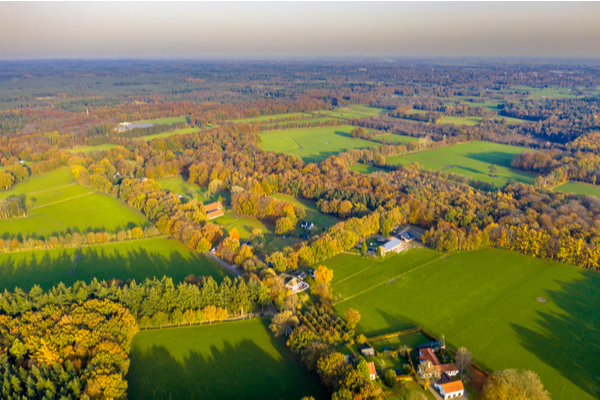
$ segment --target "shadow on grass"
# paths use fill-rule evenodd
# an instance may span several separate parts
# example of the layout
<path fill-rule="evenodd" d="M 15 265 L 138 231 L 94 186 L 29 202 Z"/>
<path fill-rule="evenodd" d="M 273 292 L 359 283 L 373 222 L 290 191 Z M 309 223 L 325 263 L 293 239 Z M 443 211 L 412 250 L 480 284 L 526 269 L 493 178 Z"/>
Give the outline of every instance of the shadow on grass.
<path fill-rule="evenodd" d="M 129 387 L 128 398 L 132 400 L 142 399 L 300 399 L 305 396 L 312 396 L 317 399 L 324 399 L 330 396 L 320 383 L 316 374 L 308 372 L 304 367 L 295 363 L 288 354 L 282 354 L 283 358 L 276 359 L 251 340 L 245 338 L 234 344 L 225 340 L 223 349 L 210 345 L 210 351 L 205 353 L 194 350 L 186 351 L 182 358 L 176 359 L 164 345 L 155 345 L 145 351 L 134 345 L 130 354 L 131 364 L 127 377 Z M 288 351 L 282 340 L 269 335 L 272 343 L 281 354 Z M 212 327 L 202 327 L 209 332 Z M 264 319 L 263 324 L 268 325 L 268 320 Z"/>
<path fill-rule="evenodd" d="M 512 325 L 520 340 L 523 347 L 535 354 L 542 361 L 559 372 L 567 379 L 595 398 L 600 398 L 600 375 L 598 368 L 598 358 L 600 358 L 600 280 L 595 272 L 587 271 L 582 271 L 583 278 L 569 283 L 559 282 L 562 286 L 561 290 L 545 292 L 544 297 L 553 302 L 563 310 L 564 314 L 558 314 L 544 311 L 544 303 L 540 303 L 536 311 L 538 317 L 537 322 L 544 332 L 544 334 L 519 325 Z M 554 398 L 571 397 L 570 393 L 552 393 Z M 549 382 L 543 382 L 546 386 Z"/>
<path fill-rule="evenodd" d="M 44 240 L 53 236 L 55 237 L 64 236 L 67 234 L 77 233 L 83 236 L 91 232 L 95 233 L 102 232 L 118 232 L 122 230 L 130 230 L 136 227 L 146 228 L 152 226 L 151 221 L 147 221 L 141 225 L 134 222 L 129 222 L 122 226 L 118 226 L 113 230 L 106 229 L 105 226 L 95 227 L 89 227 L 85 229 L 81 229 L 78 227 L 71 227 L 61 231 L 54 231 L 47 235 L 40 235 L 34 231 L 18 232 L 18 233 L 7 231 L 3 232 L 0 237 L 5 240 L 11 240 L 13 237 L 23 242 L 23 238 L 28 238 Z"/>
<path fill-rule="evenodd" d="M 46 290 L 62 282 L 68 286 L 79 280 L 89 282 L 95 277 L 99 280 L 120 279 L 124 281 L 131 279 L 140 282 L 148 278 L 168 276 L 177 284 L 190 274 L 198 276 L 212 276 L 218 283 L 229 274 L 206 256 L 191 252 L 184 255 L 175 249 L 168 252 L 154 252 L 145 248 L 107 251 L 101 246 L 81 249 L 70 249 L 39 252 L 7 254 L 0 258 L 0 290 L 13 290 L 16 286 L 28 292 L 36 283 Z"/>

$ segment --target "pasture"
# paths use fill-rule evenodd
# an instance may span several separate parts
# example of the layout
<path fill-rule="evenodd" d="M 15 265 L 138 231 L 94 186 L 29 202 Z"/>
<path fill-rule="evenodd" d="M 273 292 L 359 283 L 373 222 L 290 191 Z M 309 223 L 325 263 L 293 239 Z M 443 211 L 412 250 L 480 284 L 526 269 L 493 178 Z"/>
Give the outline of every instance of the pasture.
<path fill-rule="evenodd" d="M 171 136 L 178 135 L 193 133 L 201 130 L 198 128 L 190 127 L 192 128 L 184 128 L 162 133 L 151 135 L 142 136 L 135 139 L 148 141 L 159 138 L 167 138 Z"/>
<path fill-rule="evenodd" d="M 184 122 L 188 123 L 188 117 L 184 116 L 179 116 L 181 117 L 176 117 L 164 118 L 145 120 L 141 121 L 137 121 L 134 123 L 141 124 L 145 124 L 166 125 L 170 125 L 175 123 Z"/>
<path fill-rule="evenodd" d="M 78 147 L 66 150 L 69 152 L 73 153 L 77 153 L 82 152 L 86 154 L 87 154 L 94 151 L 107 150 L 109 150 L 115 147 L 117 145 L 111 144 L 101 144 L 103 145 L 90 146 Z"/>
<path fill-rule="evenodd" d="M 474 126 L 479 124 L 483 119 L 482 117 L 471 116 L 465 117 L 444 116 L 436 121 L 439 124 L 451 124 L 463 126 Z M 507 125 L 516 125 L 528 122 L 522 119 L 515 118 L 503 116 L 495 116 L 490 120 L 500 121 L 504 119 Z"/>
<path fill-rule="evenodd" d="M 0 253 L 0 290 L 14 290 L 16 286 L 28 292 L 36 283 L 46 290 L 62 282 L 67 285 L 71 285 L 79 279 L 89 283 L 94 277 L 99 280 L 118 279 L 124 280 L 135 279 L 138 283 L 148 278 L 168 276 L 177 284 L 191 274 L 198 276 L 211 276 L 218 282 L 230 274 L 206 255 L 194 252 L 176 240 L 157 237 L 123 242 L 63 249 L 42 250 L 6 253 Z"/>
<path fill-rule="evenodd" d="M 372 107 L 365 105 L 349 105 L 344 107 L 339 107 L 332 110 L 322 110 L 314 113 L 316 114 L 314 115 L 331 117 L 343 119 L 356 119 L 369 117 L 379 115 L 386 114 L 389 110 Z"/>
<path fill-rule="evenodd" d="M 284 120 L 288 120 L 291 118 L 308 118 L 312 116 L 312 113 L 300 112 L 296 112 L 294 113 L 289 113 L 270 115 L 264 115 L 253 117 L 238 119 L 233 120 L 233 122 L 238 123 L 247 123 L 267 121 L 271 121 L 275 122 L 277 119 Z"/>
<path fill-rule="evenodd" d="M 75 183 L 68 168 L 62 168 L 40 176 L 32 176 L 7 191 L 0 192 L 0 196 L 4 198 L 11 196 L 24 196 L 24 201 L 31 204 L 28 210 L 27 217 L 0 220 L 0 235 L 11 236 L 20 234 L 26 237 L 37 236 L 57 235 L 65 232 L 69 229 L 84 232 L 88 229 L 114 231 L 135 226 L 143 226 L 149 223 L 142 213 L 111 197 Z"/>
<path fill-rule="evenodd" d="M 389 144 L 399 144 L 401 143 L 405 145 L 410 142 L 414 141 L 418 141 L 418 138 L 414 137 L 392 134 L 383 134 L 381 135 L 377 135 L 375 138 L 378 140 L 384 140 Z"/>
<path fill-rule="evenodd" d="M 377 172 L 388 172 L 387 170 L 374 166 L 367 165 L 359 163 L 350 166 L 350 170 L 361 173 L 365 174 L 369 174 Z"/>
<path fill-rule="evenodd" d="M 575 98 L 578 96 L 571 94 L 571 89 L 560 87 L 550 87 L 540 88 L 529 86 L 514 86 L 510 89 L 516 92 L 524 94 L 528 92 L 529 93 L 528 98 L 544 97 L 557 98 Z"/>
<path fill-rule="evenodd" d="M 128 386 L 128 399 L 144 399 L 300 399 L 305 396 L 312 396 L 317 400 L 331 397 L 316 375 L 294 360 L 283 339 L 273 337 L 268 328 L 269 319 L 263 318 L 198 326 L 142 331 L 134 337 L 130 354 L 131 365 L 127 376 Z"/>
<path fill-rule="evenodd" d="M 352 149 L 362 149 L 374 146 L 380 146 L 380 144 L 365 140 L 352 138 L 350 133 L 355 127 L 347 125 L 343 126 L 328 127 L 286 130 L 265 132 L 259 133 L 263 141 L 260 145 L 264 150 L 297 155 L 307 163 L 319 163 L 331 156 Z"/>
<path fill-rule="evenodd" d="M 174 177 L 160 178 L 154 180 L 160 184 L 162 190 L 168 190 L 173 193 L 184 196 L 189 199 L 197 199 L 201 201 L 213 201 L 213 197 L 207 195 L 205 191 L 197 185 L 188 182 L 181 176 L 179 175 Z M 216 195 L 214 202 L 218 197 Z"/>
<path fill-rule="evenodd" d="M 295 204 L 304 208 L 306 215 L 305 220 L 311 222 L 317 226 L 323 228 L 327 229 L 340 221 L 338 218 L 325 214 L 321 213 L 318 209 L 315 202 L 311 200 L 303 199 L 294 197 L 289 195 L 279 194 L 274 194 L 270 196 L 283 201 L 286 201 Z"/>
<path fill-rule="evenodd" d="M 509 179 L 533 185 L 536 176 L 532 174 L 515 170 L 509 166 L 514 155 L 523 152 L 524 148 L 513 146 L 480 141 L 475 141 L 429 150 L 387 158 L 386 162 L 391 165 L 405 165 L 416 162 L 420 164 L 424 169 L 436 171 L 440 170 L 465 176 L 484 182 L 492 183 L 498 187 L 504 186 Z M 497 165 L 496 177 L 490 177 L 488 168 L 491 164 Z"/>
<path fill-rule="evenodd" d="M 356 329 L 368 336 L 420 326 L 438 336 L 445 335 L 447 344 L 454 348 L 465 346 L 471 351 L 476 362 L 491 371 L 509 368 L 530 369 L 539 374 L 544 385 L 555 399 L 597 399 L 600 394 L 600 378 L 596 372 L 596 361 L 600 355 L 600 347 L 597 343 L 600 333 L 600 274 L 591 271 L 495 249 L 485 249 L 458 253 L 409 269 L 404 269 L 401 257 L 390 258 L 398 263 L 398 269 L 407 271 L 395 281 L 383 275 L 378 284 L 363 278 L 355 280 L 351 288 L 354 295 L 335 304 L 335 311 L 341 315 L 349 308 L 357 309 L 363 316 Z M 338 269 L 342 268 L 341 275 L 350 280 L 344 260 L 336 259 L 337 266 L 330 263 L 334 271 L 333 291 L 344 290 L 343 281 L 335 282 Z M 343 256 L 349 263 L 354 262 L 354 274 L 370 275 L 370 270 L 377 267 L 365 261 L 361 272 L 359 263 L 348 255 Z"/>
<path fill-rule="evenodd" d="M 553 189 L 553 191 L 567 193 L 571 193 L 583 195 L 591 195 L 600 197 L 600 186 L 596 185 L 589 184 L 581 182 L 567 182 Z"/>

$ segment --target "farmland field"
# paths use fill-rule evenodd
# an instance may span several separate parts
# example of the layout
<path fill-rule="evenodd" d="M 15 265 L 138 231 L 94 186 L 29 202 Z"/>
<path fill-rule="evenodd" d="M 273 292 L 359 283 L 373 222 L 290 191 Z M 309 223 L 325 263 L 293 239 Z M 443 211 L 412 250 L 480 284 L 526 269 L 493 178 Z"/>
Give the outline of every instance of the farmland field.
<path fill-rule="evenodd" d="M 156 182 L 160 184 L 162 190 L 168 190 L 176 194 L 185 196 L 189 199 L 196 198 L 201 201 L 215 201 L 219 196 L 211 196 L 203 189 L 198 186 L 199 185 L 189 183 L 181 176 L 154 179 Z"/>
<path fill-rule="evenodd" d="M 188 120 L 186 116 L 179 116 L 181 117 L 176 117 L 157 119 L 145 120 L 141 121 L 137 121 L 134 123 L 141 124 L 145 124 L 166 125 L 170 125 L 176 123 L 183 122 L 187 122 Z"/>
<path fill-rule="evenodd" d="M 140 240 L 89 246 L 84 246 L 79 249 L 74 248 L 4 253 L 0 253 L 0 290 L 13 290 L 16 286 L 28 292 L 35 283 L 47 290 L 61 282 L 69 286 L 79 279 L 89 283 L 94 277 L 100 280 L 116 278 L 123 280 L 134 279 L 139 283 L 148 278 L 168 276 L 177 284 L 190 274 L 198 276 L 211 276 L 218 282 L 230 274 L 205 255 L 196 253 L 175 240 L 163 238 L 150 238 Z"/>
<path fill-rule="evenodd" d="M 149 223 L 142 213 L 107 195 L 95 192 L 91 189 L 77 184 L 72 178 L 70 172 L 67 168 L 62 168 L 40 176 L 33 176 L 16 185 L 9 190 L 1 192 L 0 196 L 25 195 L 27 201 L 31 201 L 33 205 L 29 208 L 27 217 L 0 220 L 0 234 L 16 235 L 21 234 L 27 237 L 34 235 L 48 235 L 64 232 L 68 229 L 77 229 L 84 233 L 87 228 L 111 231 L 133 226 L 141 226 Z"/>
<path fill-rule="evenodd" d="M 594 185 L 589 184 L 581 182 L 567 182 L 553 189 L 553 190 L 557 192 L 572 193 L 584 195 L 589 195 L 600 196 L 600 186 Z"/>
<path fill-rule="evenodd" d="M 304 208 L 306 215 L 305 220 L 314 223 L 317 227 L 328 228 L 334 225 L 340 221 L 340 220 L 332 216 L 322 213 L 318 210 L 315 202 L 310 200 L 296 198 L 292 196 L 281 194 L 275 194 L 270 197 L 289 202 L 298 205 Z"/>
<path fill-rule="evenodd" d="M 174 135 L 178 135 L 191 133 L 195 132 L 200 131 L 200 128 L 196 128 L 193 127 L 189 128 L 185 128 L 157 134 L 153 135 L 142 136 L 135 139 L 149 141 L 158 138 L 166 138 Z"/>
<path fill-rule="evenodd" d="M 375 166 L 366 165 L 364 164 L 358 163 L 351 166 L 350 165 L 350 170 L 361 173 L 366 174 L 370 174 L 376 172 L 389 172 L 383 168 L 379 168 Z"/>
<path fill-rule="evenodd" d="M 313 116 L 311 113 L 301 112 L 297 112 L 295 113 L 278 114 L 272 115 L 265 115 L 254 117 L 245 118 L 239 119 L 234 120 L 235 123 L 247 123 L 254 122 L 267 121 L 279 119 L 287 119 L 295 117 L 306 118 Z"/>
<path fill-rule="evenodd" d="M 514 155 L 523 152 L 525 148 L 480 141 L 475 141 L 404 155 L 391 157 L 386 160 L 389 165 L 406 165 L 417 161 L 425 169 L 437 171 L 441 170 L 473 178 L 485 182 L 492 183 L 499 187 L 503 186 L 510 179 L 528 184 L 534 184 L 536 175 L 511 169 L 510 164 Z M 496 177 L 490 178 L 488 168 L 491 163 L 497 165 Z"/>
<path fill-rule="evenodd" d="M 312 396 L 316 399 L 326 399 L 329 395 L 317 376 L 295 361 L 282 338 L 274 338 L 268 329 L 269 319 L 254 319 L 210 325 L 144 331 L 138 333 L 134 338 L 130 355 L 131 364 L 127 377 L 129 388 L 127 397 L 133 400 L 140 399 L 299 399 L 305 396 Z"/>
<path fill-rule="evenodd" d="M 266 150 L 298 155 L 307 163 L 317 163 L 321 162 L 330 156 L 352 149 L 362 149 L 374 146 L 380 146 L 380 144 L 365 140 L 352 138 L 350 132 L 356 127 L 350 126 L 337 126 L 333 127 L 329 127 L 283 130 L 279 131 L 263 132 L 260 135 L 263 140 L 261 147 Z"/>
<path fill-rule="evenodd" d="M 334 307 L 341 316 L 348 308 L 358 309 L 362 317 L 357 329 L 367 335 L 372 335 L 420 326 L 438 336 L 445 334 L 447 344 L 455 348 L 465 345 L 472 353 L 475 361 L 491 371 L 509 368 L 530 369 L 539 374 L 544 385 L 556 399 L 597 399 L 600 392 L 600 378 L 596 372 L 595 362 L 600 356 L 600 347 L 596 343 L 600 335 L 600 277 L 598 273 L 495 249 L 486 249 L 454 254 L 413 269 L 393 282 L 388 282 L 386 276 L 378 286 L 366 280 L 355 280 L 351 291 L 359 294 L 345 301 L 339 301 Z M 340 283 L 334 281 L 331 289 L 335 292 Z M 337 260 L 337 264 L 344 265 L 343 260 Z"/>
<path fill-rule="evenodd" d="M 393 143 L 397 144 L 399 143 L 406 144 L 413 141 L 417 141 L 419 139 L 417 138 L 408 136 L 392 134 L 382 134 L 375 137 L 379 140 L 384 139 L 389 143 Z"/>
<path fill-rule="evenodd" d="M 374 116 L 383 114 L 388 112 L 390 110 L 371 107 L 364 105 L 348 105 L 350 106 L 336 108 L 333 110 L 322 110 L 315 113 L 315 114 L 320 116 L 323 115 L 330 117 L 345 119 L 349 119 L 362 118 Z"/>
<path fill-rule="evenodd" d="M 87 154 L 93 151 L 105 150 L 109 150 L 115 147 L 117 145 L 111 144 L 101 144 L 103 145 L 92 146 L 78 147 L 66 150 L 69 152 L 73 153 L 77 153 L 82 152 L 86 154 Z"/>

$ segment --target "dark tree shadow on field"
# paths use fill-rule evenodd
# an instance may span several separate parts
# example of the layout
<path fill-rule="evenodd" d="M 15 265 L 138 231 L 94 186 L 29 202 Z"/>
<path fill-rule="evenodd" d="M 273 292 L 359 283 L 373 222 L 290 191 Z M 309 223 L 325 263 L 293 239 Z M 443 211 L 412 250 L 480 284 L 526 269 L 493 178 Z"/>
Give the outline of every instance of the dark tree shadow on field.
<path fill-rule="evenodd" d="M 191 274 L 198 276 L 211 276 L 218 282 L 230 274 L 205 256 L 194 252 L 186 252 L 186 256 L 178 251 L 172 250 L 168 253 L 155 251 L 142 247 L 135 249 L 108 251 L 102 246 L 78 248 L 29 253 L 23 258 L 24 253 L 15 253 L 4 255 L 0 260 L 0 290 L 14 290 L 16 286 L 28 292 L 36 283 L 43 289 L 47 290 L 61 282 L 69 286 L 79 280 L 89 283 L 94 277 L 99 280 L 118 279 L 125 281 L 131 279 L 140 282 L 148 278 L 168 276 L 177 284 Z M 144 242 L 140 240 L 140 246 L 144 246 Z"/>
<path fill-rule="evenodd" d="M 566 315 L 543 311 L 545 303 L 538 304 L 536 312 L 538 317 L 536 322 L 546 333 L 540 333 L 519 325 L 512 325 L 520 340 L 521 345 L 533 353 L 541 360 L 551 367 L 558 371 L 567 379 L 595 398 L 600 398 L 600 370 L 597 365 L 600 357 L 600 278 L 597 273 L 589 271 L 581 271 L 582 278 L 572 282 L 557 282 L 562 286 L 561 290 L 553 291 L 546 291 L 543 296 L 548 300 L 554 302 Z M 554 398 L 561 397 L 555 393 Z"/>
<path fill-rule="evenodd" d="M 305 396 L 313 396 L 317 399 L 324 399 L 330 396 L 319 381 L 316 374 L 308 373 L 303 366 L 297 365 L 287 357 L 278 360 L 266 352 L 251 340 L 245 339 L 238 343 L 225 342 L 223 350 L 211 345 L 209 355 L 193 351 L 187 352 L 182 359 L 177 359 L 162 345 L 143 350 L 134 345 L 130 353 L 131 365 L 127 376 L 128 386 L 128 398 L 132 400 L 143 399 L 299 399 Z M 288 351 L 281 340 L 276 347 L 279 351 Z M 210 326 L 201 329 L 210 331 Z M 197 329 L 189 333 L 200 333 Z"/>
<path fill-rule="evenodd" d="M 386 328 L 381 329 L 372 331 L 366 331 L 359 321 L 357 328 L 358 330 L 369 333 L 367 336 L 375 336 L 393 332 L 401 330 L 409 329 L 421 326 L 409 318 L 401 315 L 393 315 L 388 312 L 378 308 L 376 310 L 383 318 L 385 320 Z"/>
<path fill-rule="evenodd" d="M 515 154 L 506 153 L 495 151 L 488 151 L 490 152 L 470 153 L 466 154 L 465 157 L 486 163 L 493 164 L 504 167 L 509 168 L 511 167 L 511 162 Z"/>

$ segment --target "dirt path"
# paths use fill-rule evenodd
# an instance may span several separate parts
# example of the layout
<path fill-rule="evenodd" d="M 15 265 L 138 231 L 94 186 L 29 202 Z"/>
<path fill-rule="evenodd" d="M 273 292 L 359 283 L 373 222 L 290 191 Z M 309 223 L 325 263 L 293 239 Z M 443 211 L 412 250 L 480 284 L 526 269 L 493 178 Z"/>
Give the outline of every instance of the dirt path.
<path fill-rule="evenodd" d="M 79 198 L 83 197 L 88 196 L 95 193 L 96 192 L 92 191 L 91 192 L 80 195 L 65 199 L 49 203 L 45 204 L 40 206 L 34 207 L 29 208 L 29 210 L 34 210 L 53 205 Z"/>
<path fill-rule="evenodd" d="M 76 185 L 78 184 L 77 183 L 73 183 L 69 184 L 51 188 L 27 193 L 28 196 L 35 194 L 41 193 L 54 190 L 60 189 L 71 186 Z"/>
<path fill-rule="evenodd" d="M 206 253 L 215 261 L 228 271 L 232 273 L 235 276 L 239 276 L 242 274 L 235 268 L 235 264 L 231 266 L 219 258 L 215 255 L 209 252 Z"/>

